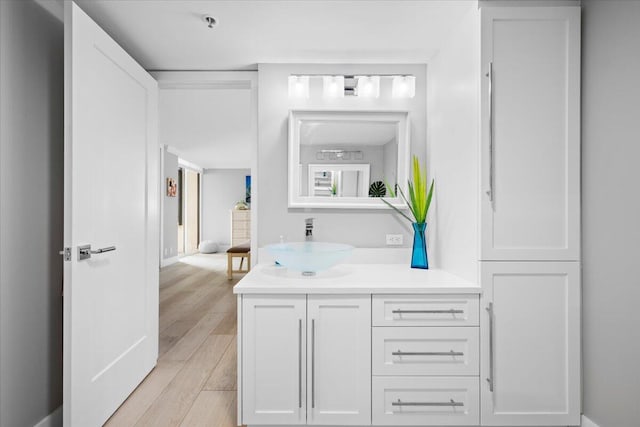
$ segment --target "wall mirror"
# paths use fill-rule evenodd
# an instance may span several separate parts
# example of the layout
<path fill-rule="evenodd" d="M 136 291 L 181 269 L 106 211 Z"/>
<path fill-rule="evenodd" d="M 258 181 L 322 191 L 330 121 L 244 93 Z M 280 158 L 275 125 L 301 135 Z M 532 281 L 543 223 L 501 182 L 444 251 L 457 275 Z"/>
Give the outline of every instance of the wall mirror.
<path fill-rule="evenodd" d="M 380 200 L 380 196 L 395 206 L 402 207 L 406 206 L 399 197 L 391 198 L 387 185 L 402 185 L 402 191 L 406 190 L 409 156 L 408 112 L 320 111 L 291 111 L 289 121 L 289 208 L 367 208 L 384 209 L 389 207 Z"/>

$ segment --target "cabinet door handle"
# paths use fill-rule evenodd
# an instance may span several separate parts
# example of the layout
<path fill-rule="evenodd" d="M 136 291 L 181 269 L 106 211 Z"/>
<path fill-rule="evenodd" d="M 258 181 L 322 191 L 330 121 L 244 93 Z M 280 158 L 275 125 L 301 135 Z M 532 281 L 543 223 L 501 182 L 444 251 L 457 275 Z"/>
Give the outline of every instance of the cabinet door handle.
<path fill-rule="evenodd" d="M 494 387 L 494 379 L 493 381 L 494 373 L 494 353 L 493 355 L 494 340 L 493 333 L 494 335 L 493 307 L 493 303 L 489 303 L 486 308 L 489 318 L 489 377 L 485 379 L 489 385 L 489 391 L 493 393 Z"/>
<path fill-rule="evenodd" d="M 391 353 L 394 356 L 464 356 L 464 352 L 458 352 L 451 350 L 448 352 L 404 352 L 399 350 Z"/>
<path fill-rule="evenodd" d="M 315 319 L 312 319 L 311 338 L 311 381 L 312 409 L 316 408 L 315 407 Z"/>
<path fill-rule="evenodd" d="M 455 309 L 431 310 L 414 310 L 396 309 L 392 310 L 392 314 L 463 314 L 465 310 Z"/>
<path fill-rule="evenodd" d="M 302 319 L 299 319 L 299 333 L 298 360 L 298 364 L 299 386 L 299 408 L 302 408 L 302 335 L 303 337 L 302 328 Z"/>
<path fill-rule="evenodd" d="M 494 180 L 494 146 L 493 141 L 494 137 L 493 132 L 493 64 L 491 61 L 489 64 L 489 70 L 486 75 L 489 79 L 488 85 L 489 103 L 489 112 L 488 116 L 489 124 L 489 189 L 486 193 L 489 197 L 489 201 L 493 202 L 494 196 L 493 182 Z"/>
<path fill-rule="evenodd" d="M 437 407 L 441 407 L 445 406 L 452 407 L 459 407 L 464 406 L 464 403 L 455 401 L 451 398 L 449 402 L 403 402 L 399 399 L 395 402 L 391 402 L 392 406 L 418 406 Z"/>

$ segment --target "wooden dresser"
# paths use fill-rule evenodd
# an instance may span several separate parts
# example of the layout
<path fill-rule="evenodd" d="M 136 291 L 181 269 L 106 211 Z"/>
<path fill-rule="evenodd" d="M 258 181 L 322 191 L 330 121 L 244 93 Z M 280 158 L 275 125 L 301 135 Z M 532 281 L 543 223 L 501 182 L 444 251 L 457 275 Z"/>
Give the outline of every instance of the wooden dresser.
<path fill-rule="evenodd" d="M 251 210 L 237 210 L 233 209 L 231 212 L 231 245 L 232 247 L 243 243 L 251 239 Z"/>

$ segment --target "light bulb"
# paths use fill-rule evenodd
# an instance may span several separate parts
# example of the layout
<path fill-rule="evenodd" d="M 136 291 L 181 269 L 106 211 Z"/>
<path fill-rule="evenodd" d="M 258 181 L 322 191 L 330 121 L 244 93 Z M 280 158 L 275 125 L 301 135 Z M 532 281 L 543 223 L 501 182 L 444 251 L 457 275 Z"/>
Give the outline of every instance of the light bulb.
<path fill-rule="evenodd" d="M 394 76 L 392 83 L 392 98 L 413 98 L 415 95 L 415 76 Z"/>
<path fill-rule="evenodd" d="M 288 81 L 288 87 L 289 97 L 294 98 L 300 98 L 304 99 L 309 98 L 309 76 L 289 76 Z"/>
<path fill-rule="evenodd" d="M 326 98 L 337 98 L 344 97 L 344 76 L 323 76 L 323 96 Z"/>
<path fill-rule="evenodd" d="M 356 88 L 356 93 L 358 97 L 373 98 L 379 98 L 379 90 L 380 76 L 356 76 L 357 81 Z"/>

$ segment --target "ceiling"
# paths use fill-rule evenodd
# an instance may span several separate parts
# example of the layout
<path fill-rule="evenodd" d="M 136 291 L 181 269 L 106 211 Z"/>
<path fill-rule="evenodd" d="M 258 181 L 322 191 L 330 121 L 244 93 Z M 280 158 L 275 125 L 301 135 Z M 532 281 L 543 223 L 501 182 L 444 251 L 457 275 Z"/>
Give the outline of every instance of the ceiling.
<path fill-rule="evenodd" d="M 160 91 L 159 100 L 159 138 L 161 144 L 169 146 L 181 158 L 206 169 L 247 168 L 251 168 L 252 148 L 251 141 L 255 141 L 255 134 L 250 125 L 252 118 L 251 96 L 249 90 L 235 89 L 201 89 L 197 90 L 180 88 L 170 89 L 166 88 Z"/>
<path fill-rule="evenodd" d="M 333 146 L 350 145 L 375 146 L 381 146 L 387 143 L 395 140 L 397 129 L 396 123 L 361 122 L 357 121 L 353 122 L 310 122 L 304 121 L 300 130 L 300 145 L 307 145 Z"/>
<path fill-rule="evenodd" d="M 476 0 L 424 0 L 420 1 L 398 0 L 375 1 L 357 0 L 252 0 L 218 1 L 133 0 L 75 0 L 79 5 L 147 70 L 255 70 L 258 63 L 302 62 L 331 63 L 425 63 L 438 49 L 465 13 L 478 5 Z M 210 30 L 201 17 L 209 13 L 218 20 L 218 25 Z"/>

